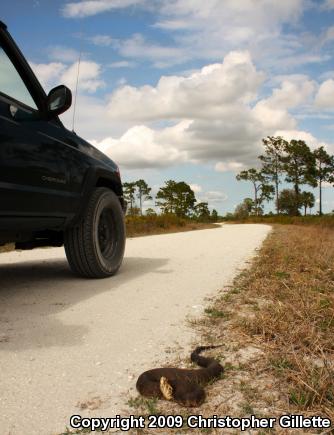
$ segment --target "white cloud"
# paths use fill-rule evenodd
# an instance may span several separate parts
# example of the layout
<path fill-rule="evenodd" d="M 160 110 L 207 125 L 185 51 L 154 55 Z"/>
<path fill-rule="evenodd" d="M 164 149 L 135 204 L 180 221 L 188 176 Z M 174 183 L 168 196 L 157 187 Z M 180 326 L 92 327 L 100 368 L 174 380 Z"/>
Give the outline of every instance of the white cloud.
<path fill-rule="evenodd" d="M 332 41 L 334 38 L 334 26 L 331 26 L 327 28 L 324 34 L 320 43 L 322 44 L 322 45 L 327 43 L 328 42 Z"/>
<path fill-rule="evenodd" d="M 174 146 L 160 143 L 159 138 L 159 133 L 145 126 L 134 126 L 118 139 L 114 139 L 110 137 L 99 142 L 93 141 L 91 142 L 106 154 L 110 156 L 114 159 L 122 166 L 126 168 L 136 168 L 165 167 L 188 161 L 186 152 L 180 150 Z"/>
<path fill-rule="evenodd" d="M 294 33 L 285 37 L 281 34 L 283 23 L 296 24 L 309 2 L 302 0 L 245 0 L 241 1 L 229 0 L 222 1 L 218 0 L 172 0 L 161 4 L 160 17 L 156 25 L 174 32 L 174 36 L 177 46 L 182 47 L 195 58 L 217 59 L 221 57 L 227 52 L 234 49 L 247 49 L 258 58 L 270 63 L 274 57 L 276 63 L 280 63 L 280 58 L 292 54 L 300 47 L 296 47 L 297 39 Z"/>
<path fill-rule="evenodd" d="M 289 141 L 293 139 L 305 141 L 306 144 L 312 149 L 318 148 L 322 146 L 329 152 L 332 153 L 334 152 L 334 144 L 330 144 L 326 142 L 318 140 L 314 135 L 309 132 L 301 130 L 279 130 L 274 133 L 274 136 L 280 136 Z"/>
<path fill-rule="evenodd" d="M 78 18 L 96 15 L 97 14 L 115 9 L 127 8 L 127 7 L 143 3 L 143 0 L 89 0 L 85 1 L 80 1 L 67 3 L 62 10 L 63 15 L 68 18 Z"/>
<path fill-rule="evenodd" d="M 307 78 L 303 78 L 302 76 L 297 76 L 294 81 L 292 76 L 292 78 L 283 80 L 280 88 L 273 90 L 272 95 L 267 101 L 268 104 L 273 107 L 277 107 L 282 109 L 293 108 L 298 106 L 306 102 L 313 94 L 315 90 L 315 83 Z"/>
<path fill-rule="evenodd" d="M 61 84 L 58 81 L 64 71 L 65 71 L 66 67 L 63 63 L 57 62 L 52 62 L 48 64 L 36 64 L 30 61 L 30 65 L 33 70 L 41 83 L 44 89 L 47 91 L 58 84 Z"/>
<path fill-rule="evenodd" d="M 89 38 L 88 38 L 94 45 L 101 46 L 105 46 L 105 47 L 109 46 L 113 43 L 113 39 L 108 35 L 96 35 Z"/>
<path fill-rule="evenodd" d="M 153 27 L 159 28 L 167 30 L 179 30 L 183 29 L 188 28 L 189 24 L 187 21 L 179 20 L 163 20 L 165 21 L 161 21 L 154 24 Z"/>
<path fill-rule="evenodd" d="M 190 184 L 191 189 L 196 193 L 202 192 L 202 190 L 203 190 L 201 186 L 197 184 Z"/>
<path fill-rule="evenodd" d="M 308 144 L 314 146 L 316 143 L 316 138 L 309 132 L 297 130 L 279 130 L 275 132 L 275 136 L 280 136 L 284 138 L 289 141 L 293 139 L 305 141 Z"/>
<path fill-rule="evenodd" d="M 74 93 L 77 76 L 78 68 L 78 61 L 69 66 L 60 62 L 53 62 L 46 64 L 37 64 L 30 62 L 32 68 L 41 82 L 44 88 L 48 90 L 53 87 L 60 84 L 64 84 L 70 88 Z M 81 61 L 80 65 L 79 84 L 79 90 L 82 92 L 94 93 L 98 89 L 104 87 L 105 83 L 100 77 L 101 75 L 101 66 L 95 62 L 89 61 Z"/>
<path fill-rule="evenodd" d="M 325 109 L 334 109 L 334 80 L 332 79 L 328 79 L 322 83 L 315 98 L 315 103 L 317 107 Z"/>
<path fill-rule="evenodd" d="M 311 2 L 303 0 L 243 0 L 242 2 L 233 0 L 208 0 L 204 2 L 200 0 L 172 0 L 165 2 L 158 0 L 153 1 L 143 0 L 97 0 L 72 2 L 66 4 L 62 11 L 64 16 L 69 18 L 90 16 L 116 9 L 138 6 L 155 13 L 156 21 L 152 26 L 169 32 L 172 40 L 168 46 L 145 40 L 144 36 L 136 34 L 129 39 L 114 41 L 109 37 L 96 38 L 96 43 L 109 45 L 115 43 L 115 47 L 122 56 L 138 60 L 142 59 L 152 62 L 154 66 L 161 68 L 167 66 L 180 64 L 190 59 L 203 59 L 214 61 L 224 56 L 227 52 L 237 49 L 247 49 L 257 58 L 266 63 L 279 65 L 291 68 L 301 63 L 320 62 L 324 60 L 324 56 L 309 51 L 305 52 L 302 38 L 294 32 L 288 35 L 282 35 L 282 26 L 286 23 L 294 25 Z"/>
<path fill-rule="evenodd" d="M 48 51 L 49 51 L 48 56 L 51 60 L 58 61 L 65 63 L 74 62 L 78 60 L 79 58 L 79 52 L 76 50 L 68 47 L 60 46 L 53 46 L 51 47 L 50 47 Z"/>
<path fill-rule="evenodd" d="M 182 16 L 195 19 L 195 23 L 187 20 L 189 27 L 198 24 L 202 20 L 208 20 L 212 19 L 215 24 L 222 19 L 227 21 L 233 18 L 233 24 L 238 25 L 242 27 L 256 23 L 270 27 L 279 25 L 282 22 L 293 22 L 300 15 L 304 2 L 301 0 L 282 0 L 278 2 L 274 0 L 258 0 L 255 2 L 251 0 L 245 0 L 241 2 L 233 0 L 225 0 L 223 3 L 219 0 L 208 0 L 204 2 L 201 0 L 171 0 L 162 4 L 162 13 L 168 16 Z"/>
<path fill-rule="evenodd" d="M 111 95 L 108 110 L 109 117 L 118 121 L 148 122 L 172 120 L 176 124 L 155 130 L 154 143 L 167 148 L 171 147 L 183 152 L 190 162 L 216 162 L 216 171 L 237 171 L 246 165 L 254 163 L 261 152 L 261 138 L 271 135 L 277 130 L 297 130 L 297 122 L 290 110 L 309 104 L 315 91 L 316 85 L 304 75 L 283 76 L 277 81 L 278 85 L 267 98 L 257 99 L 264 79 L 263 73 L 256 69 L 248 52 L 232 52 L 226 55 L 222 63 L 211 64 L 187 76 L 163 76 L 156 86 L 144 86 L 140 87 L 124 86 L 117 90 Z M 145 154 L 144 146 L 141 152 Z"/>
<path fill-rule="evenodd" d="M 225 201 L 228 199 L 228 195 L 225 192 L 221 191 L 207 191 L 200 196 L 200 201 L 207 202 L 210 204 L 215 203 L 220 203 Z"/>
<path fill-rule="evenodd" d="M 161 77 L 156 87 L 150 86 L 135 87 L 123 86 L 112 94 L 107 105 L 107 116 L 121 126 L 119 121 L 131 123 L 153 123 L 150 127 L 143 125 L 128 128 L 118 139 L 114 136 L 101 141 L 101 135 L 98 143 L 125 166 L 131 168 L 158 167 L 187 162 L 198 163 L 209 162 L 215 164 L 215 170 L 219 172 L 230 171 L 237 172 L 245 166 L 254 164 L 262 150 L 261 138 L 281 130 L 298 136 L 297 121 L 290 111 L 308 104 L 314 94 L 317 85 L 305 75 L 282 76 L 271 81 L 277 85 L 266 98 L 258 99 L 264 77 L 254 66 L 248 52 L 233 52 L 226 55 L 223 63 L 211 64 L 187 76 L 177 76 Z M 174 123 L 166 127 L 166 120 L 170 120 Z M 309 142 L 310 136 L 305 140 Z"/>
<path fill-rule="evenodd" d="M 126 78 L 122 77 L 117 81 L 117 85 L 120 86 L 124 86 L 127 82 Z"/>
<path fill-rule="evenodd" d="M 211 64 L 186 76 L 163 76 L 156 86 L 135 87 L 123 85 L 109 97 L 98 99 L 82 95 L 83 92 L 92 93 L 104 84 L 101 78 L 101 66 L 93 62 L 83 61 L 81 67 L 77 112 L 76 131 L 88 139 L 93 138 L 95 144 L 118 162 L 122 166 L 132 170 L 136 168 L 157 168 L 186 163 L 209 163 L 214 165 L 217 172 L 227 171 L 238 172 L 245 166 L 254 164 L 262 150 L 261 139 L 268 135 L 282 135 L 287 138 L 301 138 L 313 147 L 321 144 L 309 133 L 298 130 L 296 118 L 289 112 L 308 104 L 316 89 L 316 84 L 304 75 L 281 76 L 270 81 L 275 87 L 269 96 L 260 99 L 264 77 L 263 73 L 255 68 L 249 52 L 232 52 L 226 55 L 222 63 Z M 35 66 L 49 83 L 53 81 L 62 82 L 73 88 L 76 82 L 77 62 L 69 66 L 59 63 Z M 70 112 L 64 115 L 68 125 L 70 121 Z"/>
<path fill-rule="evenodd" d="M 263 73 L 256 71 L 248 52 L 232 52 L 226 56 L 223 62 L 206 66 L 188 77 L 176 76 L 162 76 L 156 87 L 146 86 L 139 88 L 126 86 L 114 92 L 111 97 L 108 109 L 110 116 L 114 119 L 122 119 L 143 120 L 191 118 L 218 118 L 237 103 L 246 103 L 253 100 L 259 86 L 263 80 Z"/>
<path fill-rule="evenodd" d="M 291 56 L 284 57 L 281 61 L 281 69 L 292 69 L 296 67 L 299 67 L 306 64 L 319 63 L 328 62 L 331 58 L 332 57 L 328 54 L 313 54 L 304 53 L 300 54 L 294 54 Z"/>
<path fill-rule="evenodd" d="M 167 66 L 180 64 L 190 59 L 205 59 L 211 62 L 221 58 L 229 51 L 239 49 L 248 49 L 256 59 L 260 59 L 262 63 L 274 67 L 292 68 L 303 63 L 313 63 L 328 60 L 328 56 L 317 53 L 309 44 L 305 44 L 306 35 L 293 31 L 289 34 L 283 34 L 282 29 L 284 24 L 297 25 L 300 18 L 305 10 L 313 4 L 308 0 L 223 0 L 208 0 L 204 2 L 200 0 L 172 0 L 165 2 L 158 0 L 151 1 L 145 0 L 95 0 L 93 1 L 80 1 L 67 3 L 62 10 L 64 16 L 69 18 L 90 16 L 116 9 L 138 6 L 150 12 L 155 12 L 156 21 L 152 26 L 168 32 L 171 40 L 168 46 L 146 40 L 143 35 L 137 34 L 128 39 L 115 41 L 102 35 L 101 44 L 112 45 L 118 50 L 121 55 L 133 59 L 151 61 L 154 66 L 161 68 Z M 99 44 L 99 37 L 95 40 Z"/>
<path fill-rule="evenodd" d="M 148 60 L 153 62 L 154 66 L 158 68 L 163 68 L 166 66 L 174 65 L 185 62 L 189 57 L 185 50 L 178 47 L 166 46 L 146 40 L 142 34 L 134 34 L 131 38 L 122 40 L 115 41 L 115 46 L 118 50 L 119 54 L 127 58 Z"/>
<path fill-rule="evenodd" d="M 334 78 L 334 70 L 328 70 L 324 72 L 319 75 L 319 79 L 325 80 L 332 79 Z"/>
<path fill-rule="evenodd" d="M 94 142 L 97 146 L 126 168 L 143 168 L 164 167 L 185 163 L 198 163 L 211 161 L 232 160 L 236 159 L 246 164 L 254 160 L 260 152 L 260 142 L 263 131 L 256 123 L 249 113 L 240 114 L 240 110 L 229 114 L 230 118 L 217 121 L 199 121 L 183 120 L 172 126 L 156 130 L 143 125 L 131 127 L 118 139 L 110 137 L 98 142 Z"/>
<path fill-rule="evenodd" d="M 109 68 L 133 68 L 137 65 L 133 62 L 129 61 L 118 61 L 110 63 L 108 65 Z"/>
<path fill-rule="evenodd" d="M 279 128 L 292 129 L 296 127 L 296 120 L 289 114 L 288 110 L 296 107 L 309 101 L 315 90 L 315 84 L 306 78 L 296 76 L 295 79 L 290 80 L 286 79 L 282 82 L 280 88 L 273 89 L 272 94 L 269 98 L 259 101 L 254 108 L 253 111 L 255 115 L 264 126 L 272 128 Z"/>
<path fill-rule="evenodd" d="M 228 172 L 230 171 L 237 172 L 241 171 L 244 167 L 244 165 L 242 163 L 233 161 L 228 161 L 230 162 L 217 162 L 215 166 L 215 171 L 220 172 Z"/>
<path fill-rule="evenodd" d="M 232 107 L 230 112 L 227 111 L 220 119 L 204 120 L 195 120 L 190 123 L 188 127 L 184 128 L 180 134 L 179 138 L 180 146 L 188 151 L 189 155 L 193 161 L 204 162 L 214 161 L 235 160 L 244 163 L 254 161 L 254 154 L 257 155 L 259 150 L 258 148 L 264 129 L 252 114 L 251 110 L 238 106 L 240 107 Z"/>
<path fill-rule="evenodd" d="M 98 141 L 109 136 L 121 136 L 124 132 L 124 124 L 121 129 L 118 123 L 111 123 L 105 109 L 106 101 L 102 98 L 97 98 L 92 95 L 85 95 L 79 92 L 77 96 L 75 126 L 75 131 L 81 136 L 87 140 L 94 139 Z M 72 129 L 73 106 L 61 116 L 61 118 L 67 128 Z M 129 128 L 130 124 L 126 127 Z"/>
<path fill-rule="evenodd" d="M 334 0 L 324 0 L 323 7 L 325 9 L 329 9 L 327 10 L 334 9 Z"/>
<path fill-rule="evenodd" d="M 90 93 L 94 93 L 98 88 L 103 88 L 105 84 L 103 80 L 100 79 L 101 70 L 101 66 L 95 62 L 89 61 L 81 61 L 80 66 L 79 82 L 79 86 L 81 91 L 86 91 Z M 61 81 L 71 89 L 74 90 L 76 82 L 78 70 L 78 61 L 69 67 L 61 76 Z"/>
<path fill-rule="evenodd" d="M 212 206 L 216 206 L 221 203 L 227 201 L 228 197 L 226 193 L 222 191 L 203 191 L 203 187 L 197 184 L 190 184 L 191 189 L 194 191 L 197 201 L 197 203 L 202 202 L 207 202 L 209 206 L 209 208 L 212 208 Z"/>
<path fill-rule="evenodd" d="M 209 42 L 212 48 L 212 43 L 217 44 L 219 40 L 230 40 L 230 44 L 238 44 L 249 41 L 255 37 L 257 41 L 266 36 L 276 34 L 282 24 L 287 22 L 291 23 L 295 22 L 302 13 L 305 3 L 303 0 L 259 0 L 255 1 L 249 0 L 244 0 L 241 2 L 233 0 L 226 0 L 223 2 L 219 0 L 208 0 L 204 2 L 201 0 L 170 0 L 172 1 L 162 3 L 160 12 L 163 19 L 159 22 L 160 27 L 165 27 L 172 28 L 174 21 L 176 29 L 180 27 L 178 24 L 183 23 L 182 29 L 190 29 L 192 33 L 188 40 L 199 43 L 200 38 Z"/>

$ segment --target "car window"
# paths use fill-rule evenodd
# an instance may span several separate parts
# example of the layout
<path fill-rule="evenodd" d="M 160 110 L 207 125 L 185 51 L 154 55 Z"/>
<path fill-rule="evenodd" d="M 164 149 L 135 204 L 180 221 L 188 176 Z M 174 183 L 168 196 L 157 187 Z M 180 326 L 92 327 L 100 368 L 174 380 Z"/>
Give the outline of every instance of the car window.
<path fill-rule="evenodd" d="M 15 67 L 2 48 L 0 46 L 0 92 L 32 108 L 37 110 L 37 107 L 32 97 L 22 79 L 18 73 Z"/>

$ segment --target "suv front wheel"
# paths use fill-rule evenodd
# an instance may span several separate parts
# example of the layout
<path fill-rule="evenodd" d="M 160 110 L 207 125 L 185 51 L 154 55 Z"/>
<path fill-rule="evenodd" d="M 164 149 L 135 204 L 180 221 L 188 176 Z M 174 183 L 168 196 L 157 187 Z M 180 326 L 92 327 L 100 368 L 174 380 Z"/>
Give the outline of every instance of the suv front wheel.
<path fill-rule="evenodd" d="M 124 217 L 120 202 L 114 192 L 106 188 L 101 187 L 95 189 L 89 200 L 84 213 L 80 221 L 77 225 L 66 230 L 64 237 L 65 252 L 71 269 L 78 275 L 91 278 L 104 278 L 115 274 L 119 268 L 123 260 L 125 245 L 125 228 Z"/>

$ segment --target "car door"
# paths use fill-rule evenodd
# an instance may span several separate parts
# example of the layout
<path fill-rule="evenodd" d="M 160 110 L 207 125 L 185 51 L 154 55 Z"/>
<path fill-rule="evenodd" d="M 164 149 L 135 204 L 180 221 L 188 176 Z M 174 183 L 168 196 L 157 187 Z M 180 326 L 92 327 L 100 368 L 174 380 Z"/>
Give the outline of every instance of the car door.
<path fill-rule="evenodd" d="M 10 56 L 10 50 L 0 41 L 0 202 L 0 216 L 13 216 L 22 217 L 35 216 L 56 221 L 68 217 L 71 213 L 71 192 L 69 186 L 70 175 L 66 161 L 66 143 L 61 143 L 65 130 L 60 122 L 45 119 L 26 84 L 23 80 Z"/>

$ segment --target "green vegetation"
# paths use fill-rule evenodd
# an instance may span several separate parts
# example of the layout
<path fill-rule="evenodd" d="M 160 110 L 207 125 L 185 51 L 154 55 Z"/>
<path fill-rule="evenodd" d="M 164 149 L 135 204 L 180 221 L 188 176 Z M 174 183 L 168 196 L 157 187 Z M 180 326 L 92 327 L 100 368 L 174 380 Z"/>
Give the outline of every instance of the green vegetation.
<path fill-rule="evenodd" d="M 276 211 L 279 215 L 279 204 L 278 200 L 279 190 L 280 178 L 283 172 L 283 163 L 280 157 L 284 151 L 284 147 L 286 142 L 280 137 L 268 137 L 262 140 L 265 148 L 265 152 L 264 155 L 260 155 L 259 158 L 262 163 L 262 173 L 266 176 L 268 181 L 272 182 L 274 186 L 276 198 Z"/>
<path fill-rule="evenodd" d="M 329 155 L 322 146 L 312 151 L 304 141 L 293 139 L 289 142 L 281 137 L 268 137 L 263 139 L 264 153 L 258 157 L 262 166 L 258 169 L 252 168 L 242 171 L 236 176 L 237 180 L 249 181 L 253 184 L 254 199 L 247 198 L 240 204 L 236 208 L 234 215 L 226 215 L 227 218 L 245 219 L 251 216 L 263 216 L 263 205 L 265 201 L 269 201 L 275 198 L 276 215 L 299 216 L 302 207 L 306 217 L 307 211 L 315 206 L 315 198 L 313 193 L 309 191 L 301 191 L 301 185 L 307 185 L 313 188 L 319 187 L 319 215 L 322 216 L 322 190 L 324 183 L 334 184 L 334 156 Z M 280 193 L 279 188 L 283 178 L 285 182 L 292 184 L 292 189 L 283 189 Z"/>
<path fill-rule="evenodd" d="M 215 223 L 203 222 L 187 218 L 181 218 L 171 214 L 163 214 L 159 215 L 155 214 L 150 214 L 148 215 L 138 216 L 126 215 L 126 228 L 127 236 L 131 237 L 143 235 L 158 234 L 170 232 L 174 232 L 185 231 L 209 228 L 216 228 Z"/>
<path fill-rule="evenodd" d="M 77 435 L 86 434 L 90 434 L 92 433 L 90 429 L 91 428 L 83 428 L 75 430 L 67 428 L 66 427 L 66 431 L 58 435 Z M 96 430 L 95 433 L 103 433 L 99 430 Z"/>
<path fill-rule="evenodd" d="M 274 189 L 269 183 L 268 185 L 268 180 L 262 172 L 252 168 L 251 169 L 242 171 L 236 176 L 237 180 L 251 181 L 253 185 L 254 191 L 254 200 L 252 205 L 252 209 L 253 209 L 256 216 L 262 213 L 262 205 L 265 200 L 269 201 L 273 197 Z"/>
<path fill-rule="evenodd" d="M 226 317 L 226 313 L 223 313 L 225 312 L 221 310 L 217 310 L 216 308 L 206 308 L 205 311 L 205 313 L 209 316 L 213 318 L 221 318 Z"/>
<path fill-rule="evenodd" d="M 138 189 L 137 197 L 139 200 L 140 207 L 139 205 L 140 211 L 141 216 L 142 214 L 142 205 L 143 201 L 152 199 L 152 198 L 151 194 L 150 196 L 151 188 L 149 188 L 146 182 L 142 179 L 141 179 L 136 182 L 137 191 Z"/>
<path fill-rule="evenodd" d="M 155 205 L 160 208 L 161 214 L 159 214 L 151 207 L 147 208 L 144 216 L 143 211 L 143 204 L 149 200 L 153 206 L 153 197 L 150 195 L 152 190 L 144 180 L 141 179 L 136 181 L 123 183 L 124 198 L 128 203 L 128 207 L 127 218 L 132 217 L 144 217 L 140 222 L 147 222 L 150 226 L 155 220 L 156 226 L 166 227 L 165 223 L 170 221 L 177 222 L 177 226 L 183 226 L 185 221 L 192 222 L 201 222 L 205 223 L 216 222 L 220 219 L 216 210 L 214 208 L 211 213 L 208 202 L 198 202 L 194 192 L 188 184 L 183 181 L 179 182 L 172 180 L 166 181 L 164 186 L 160 187 L 155 198 Z M 138 198 L 139 204 L 135 203 Z M 128 219 L 129 223 L 133 221 Z"/>
<path fill-rule="evenodd" d="M 161 187 L 156 196 L 156 204 L 161 210 L 163 214 L 174 214 L 179 217 L 186 217 L 190 215 L 194 208 L 196 201 L 195 195 L 192 189 L 187 183 L 183 182 L 177 182 L 172 180 L 168 180 L 165 184 L 165 186 Z"/>
<path fill-rule="evenodd" d="M 140 396 L 135 396 L 137 397 L 133 397 L 129 398 L 128 403 L 127 401 L 128 406 L 134 409 L 139 410 L 144 414 L 142 415 L 159 415 L 159 410 L 157 406 L 158 404 L 158 399 L 154 398 L 147 398 Z"/>
<path fill-rule="evenodd" d="M 134 182 L 127 182 L 123 183 L 123 191 L 125 199 L 128 201 L 129 208 L 128 211 L 130 215 L 135 215 L 139 214 L 142 215 L 142 206 L 144 201 L 151 200 L 152 198 L 150 194 L 151 189 L 143 179 L 141 179 Z M 139 200 L 139 207 L 135 207 L 135 200 L 136 196 Z"/>

